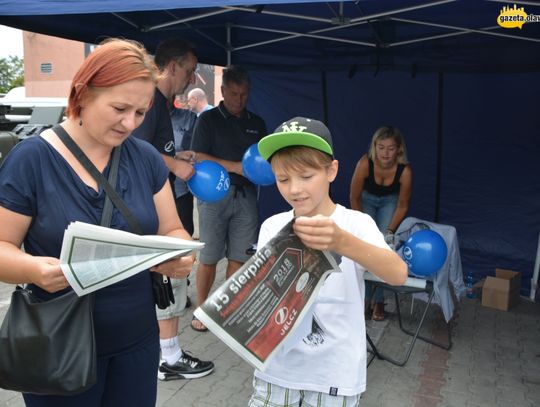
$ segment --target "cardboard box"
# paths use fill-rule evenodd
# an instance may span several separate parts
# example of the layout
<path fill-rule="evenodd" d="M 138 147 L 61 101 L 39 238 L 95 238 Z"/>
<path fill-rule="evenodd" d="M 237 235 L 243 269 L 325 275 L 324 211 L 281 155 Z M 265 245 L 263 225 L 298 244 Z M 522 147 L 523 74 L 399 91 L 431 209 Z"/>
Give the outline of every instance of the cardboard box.
<path fill-rule="evenodd" d="M 482 293 L 482 305 L 506 311 L 519 301 L 519 297 L 521 282 L 521 273 L 515 271 L 502 269 L 496 269 L 495 277 L 488 276 L 483 284 Z"/>

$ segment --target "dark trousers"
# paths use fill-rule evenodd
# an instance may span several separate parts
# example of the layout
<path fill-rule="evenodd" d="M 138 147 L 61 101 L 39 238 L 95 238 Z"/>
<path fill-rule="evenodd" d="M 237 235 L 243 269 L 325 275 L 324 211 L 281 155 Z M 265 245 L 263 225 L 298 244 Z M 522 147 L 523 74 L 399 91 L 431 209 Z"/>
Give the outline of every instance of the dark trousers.
<path fill-rule="evenodd" d="M 193 235 L 194 231 L 193 210 L 193 195 L 189 192 L 177 198 L 176 199 L 176 205 L 177 211 L 184 227 L 189 234 Z"/>
<path fill-rule="evenodd" d="M 22 394 L 27 407 L 113 407 L 127 406 L 134 407 L 152 407 L 156 405 L 157 389 L 157 373 L 159 358 L 159 342 L 155 336 L 131 351 L 111 356 L 102 356 L 97 358 L 97 383 L 88 390 L 80 394 L 72 396 L 41 396 L 30 394 Z"/>

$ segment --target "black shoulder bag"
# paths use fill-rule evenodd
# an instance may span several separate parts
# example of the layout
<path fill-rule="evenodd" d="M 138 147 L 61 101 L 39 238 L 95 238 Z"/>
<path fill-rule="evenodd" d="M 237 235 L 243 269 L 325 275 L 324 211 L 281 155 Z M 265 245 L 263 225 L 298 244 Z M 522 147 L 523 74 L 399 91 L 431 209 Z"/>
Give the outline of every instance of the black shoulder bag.
<path fill-rule="evenodd" d="M 91 175 L 105 191 L 107 195 L 104 206 L 104 214 L 107 207 L 111 207 L 110 216 L 112 216 L 112 204 L 116 206 L 128 223 L 134 233 L 141 235 L 143 232 L 138 222 L 122 199 L 116 191 L 115 186 L 116 182 L 112 185 L 97 169 L 64 129 L 57 124 L 53 129 L 62 141 Z M 165 309 L 175 302 L 172 286 L 169 278 L 159 273 L 151 272 L 153 294 L 156 305 L 161 309 Z M 113 153 L 113 163 L 117 154 L 119 160 L 120 152 L 120 147 L 116 147 Z M 118 172 L 118 165 L 114 170 Z"/>
<path fill-rule="evenodd" d="M 83 392 L 96 383 L 96 351 L 93 320 L 94 295 L 90 294 L 79 298 L 73 290 L 48 301 L 43 301 L 34 295 L 30 289 L 18 286 L 12 294 L 10 306 L 0 329 L 0 387 L 9 390 L 46 395 L 71 395 Z M 114 149 L 111 167 L 107 184 L 116 185 L 121 150 L 119 147 Z M 112 217 L 112 203 L 107 195 L 101 218 L 101 226 L 109 227 Z M 69 139 L 67 146 L 78 157 L 69 144 L 76 145 L 63 129 L 57 125 L 55 130 L 62 140 Z"/>
<path fill-rule="evenodd" d="M 96 383 L 96 354 L 93 319 L 94 296 L 90 294 L 79 298 L 73 290 L 48 301 L 44 301 L 34 295 L 30 289 L 17 286 L 11 297 L 11 302 L 0 330 L 0 388 L 26 393 L 49 395 L 72 395 L 85 391 Z"/>

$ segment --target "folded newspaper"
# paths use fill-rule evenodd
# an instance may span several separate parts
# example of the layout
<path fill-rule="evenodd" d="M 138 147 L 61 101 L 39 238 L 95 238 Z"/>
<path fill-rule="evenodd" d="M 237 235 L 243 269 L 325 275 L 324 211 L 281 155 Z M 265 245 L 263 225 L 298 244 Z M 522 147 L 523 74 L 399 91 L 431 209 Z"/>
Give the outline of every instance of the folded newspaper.
<path fill-rule="evenodd" d="M 307 248 L 293 232 L 291 221 L 273 238 L 256 252 L 250 259 L 209 297 L 194 313 L 211 331 L 233 350 L 259 370 L 263 370 L 273 355 L 293 336 L 304 318 L 311 325 L 311 306 L 325 280 L 328 273 L 340 270 L 334 258 L 327 252 Z"/>
<path fill-rule="evenodd" d="M 194 250 L 199 250 L 203 247 L 204 243 L 165 236 L 143 235 L 138 235 L 127 232 L 79 222 L 73 222 L 67 228 L 64 235 L 60 259 L 62 271 L 73 289 L 80 296 L 87 294 L 130 277 L 140 272 L 170 259 L 188 255 Z"/>

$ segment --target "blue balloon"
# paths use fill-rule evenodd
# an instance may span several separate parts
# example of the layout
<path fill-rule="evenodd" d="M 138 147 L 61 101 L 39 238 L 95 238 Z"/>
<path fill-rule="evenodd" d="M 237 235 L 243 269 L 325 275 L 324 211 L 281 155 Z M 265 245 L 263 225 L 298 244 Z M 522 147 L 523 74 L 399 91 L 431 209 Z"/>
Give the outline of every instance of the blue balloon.
<path fill-rule="evenodd" d="M 244 175 L 252 182 L 257 185 L 261 185 L 263 186 L 275 184 L 275 178 L 270 163 L 261 156 L 257 147 L 257 143 L 250 146 L 243 155 L 242 166 Z"/>
<path fill-rule="evenodd" d="M 430 275 L 438 271 L 442 267 L 446 260 L 447 254 L 447 247 L 445 242 L 441 235 L 434 231 L 430 230 L 421 230 L 412 234 L 403 246 L 402 256 L 408 267 L 410 272 L 416 276 L 425 277 Z"/>
<path fill-rule="evenodd" d="M 194 196 L 203 201 L 214 202 L 221 200 L 227 195 L 230 187 L 230 178 L 228 173 L 223 166 L 213 161 L 205 160 L 194 164 L 195 173 L 187 182 L 188 187 Z"/>

